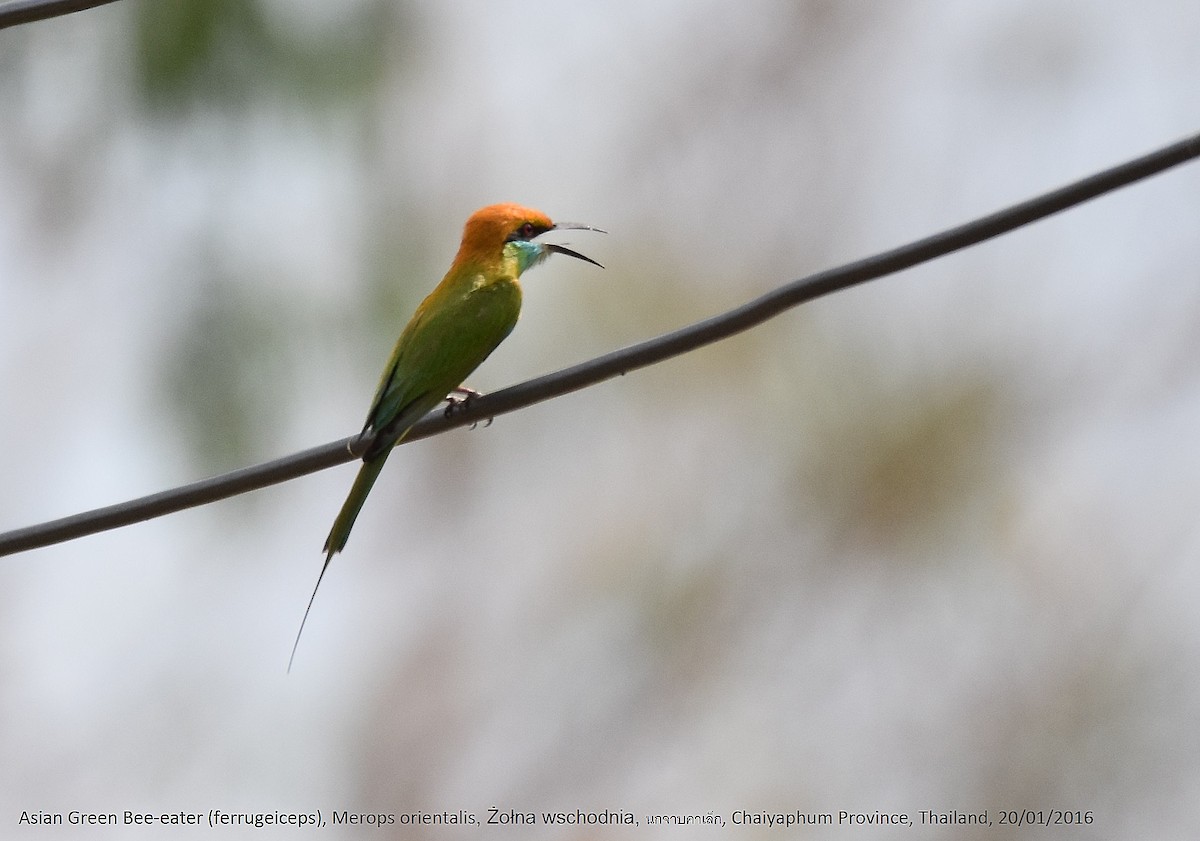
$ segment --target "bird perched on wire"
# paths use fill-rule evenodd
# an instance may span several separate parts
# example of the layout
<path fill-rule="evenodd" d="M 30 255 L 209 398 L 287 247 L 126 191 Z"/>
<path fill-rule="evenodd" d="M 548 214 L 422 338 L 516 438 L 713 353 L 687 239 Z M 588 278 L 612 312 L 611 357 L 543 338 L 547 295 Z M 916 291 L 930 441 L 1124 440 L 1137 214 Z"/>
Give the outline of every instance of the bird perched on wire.
<path fill-rule="evenodd" d="M 604 232 L 586 224 L 554 223 L 544 213 L 514 204 L 497 204 L 477 210 L 466 223 L 460 248 L 447 274 L 416 310 L 398 340 L 385 369 L 362 431 L 374 435 L 363 457 L 363 464 L 323 546 L 326 557 L 300 626 L 288 665 L 290 670 L 309 611 L 332 557 L 344 549 L 354 523 L 393 447 L 399 443 L 420 418 L 457 392 L 474 393 L 462 388 L 463 381 L 508 336 L 518 320 L 522 297 L 519 275 L 557 252 L 600 266 L 598 262 L 564 246 L 537 240 L 541 235 L 554 230 L 578 229 Z"/>

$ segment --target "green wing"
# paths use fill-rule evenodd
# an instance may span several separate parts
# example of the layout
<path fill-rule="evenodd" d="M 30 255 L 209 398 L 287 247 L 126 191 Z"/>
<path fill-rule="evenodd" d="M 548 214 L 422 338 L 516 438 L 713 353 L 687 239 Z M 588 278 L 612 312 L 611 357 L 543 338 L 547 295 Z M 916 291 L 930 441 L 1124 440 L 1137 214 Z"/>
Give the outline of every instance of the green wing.
<path fill-rule="evenodd" d="M 393 446 L 421 416 L 433 409 L 469 376 L 513 329 L 519 315 L 521 300 L 520 286 L 510 281 L 459 283 L 452 287 L 440 286 L 423 302 L 397 342 L 364 426 L 377 431 L 378 437 L 367 458 Z"/>
<path fill-rule="evenodd" d="M 376 431 L 376 438 L 363 457 L 364 463 L 325 543 L 326 567 L 333 554 L 343 549 L 356 519 L 391 450 L 423 415 L 432 410 L 492 352 L 514 327 L 520 311 L 521 291 L 515 282 L 501 281 L 488 284 L 469 283 L 456 295 L 453 287 L 444 282 L 422 303 L 400 337 L 377 392 L 364 428 Z"/>

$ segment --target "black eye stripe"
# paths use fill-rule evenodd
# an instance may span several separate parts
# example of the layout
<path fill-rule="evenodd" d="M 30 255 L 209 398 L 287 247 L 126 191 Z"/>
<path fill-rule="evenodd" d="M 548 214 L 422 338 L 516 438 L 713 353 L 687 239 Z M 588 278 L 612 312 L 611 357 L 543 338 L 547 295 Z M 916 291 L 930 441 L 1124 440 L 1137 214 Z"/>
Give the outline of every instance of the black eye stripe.
<path fill-rule="evenodd" d="M 531 239 L 551 229 L 550 228 L 529 222 L 525 222 L 512 232 L 507 239 L 509 241 L 518 241 Z"/>

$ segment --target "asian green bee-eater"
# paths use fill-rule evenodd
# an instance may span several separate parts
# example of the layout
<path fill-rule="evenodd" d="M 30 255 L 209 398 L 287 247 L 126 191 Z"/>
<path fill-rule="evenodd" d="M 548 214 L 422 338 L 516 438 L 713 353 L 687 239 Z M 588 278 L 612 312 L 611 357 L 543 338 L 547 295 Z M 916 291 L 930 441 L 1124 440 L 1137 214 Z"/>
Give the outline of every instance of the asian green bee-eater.
<path fill-rule="evenodd" d="M 442 282 L 422 301 L 400 336 L 385 369 L 363 428 L 375 436 L 362 458 L 364 462 L 323 546 L 326 558 L 302 620 L 289 663 L 289 671 L 311 605 L 333 555 L 343 550 L 353 525 L 392 448 L 400 442 L 417 421 L 459 390 L 465 378 L 508 336 L 518 320 L 522 296 L 518 276 L 556 252 L 599 265 L 596 261 L 561 245 L 535 241 L 547 231 L 569 229 L 600 230 L 587 225 L 555 223 L 539 211 L 512 204 L 497 204 L 477 210 L 467 221 L 458 253 Z"/>

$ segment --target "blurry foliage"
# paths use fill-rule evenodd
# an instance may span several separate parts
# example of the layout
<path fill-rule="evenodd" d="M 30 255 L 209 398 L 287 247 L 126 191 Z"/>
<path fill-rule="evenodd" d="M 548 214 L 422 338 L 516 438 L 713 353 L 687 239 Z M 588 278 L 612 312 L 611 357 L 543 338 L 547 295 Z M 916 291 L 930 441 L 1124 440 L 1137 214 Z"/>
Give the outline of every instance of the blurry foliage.
<path fill-rule="evenodd" d="M 963 520 L 968 502 L 995 484 L 999 443 L 996 436 L 997 416 L 1002 407 L 993 382 L 966 378 L 953 382 L 917 382 L 915 391 L 889 398 L 876 394 L 861 398 L 876 405 L 840 406 L 818 421 L 820 446 L 801 482 L 817 494 L 833 520 L 834 532 L 843 539 L 866 540 L 882 546 L 927 550 L 929 542 L 943 542 L 954 524 Z"/>
<path fill-rule="evenodd" d="M 294 371 L 301 365 L 300 350 L 289 343 L 289 326 L 296 320 L 288 317 L 287 300 L 267 298 L 266 287 L 253 287 L 224 276 L 213 277 L 197 287 L 198 303 L 186 311 L 186 321 L 167 357 L 161 363 L 163 387 L 172 423 L 178 426 L 199 462 L 216 469 L 231 468 L 261 460 L 280 430 L 278 407 L 290 404 Z"/>
<path fill-rule="evenodd" d="M 371 330 L 372 342 L 383 342 L 388 351 L 412 312 L 441 276 L 451 255 L 431 253 L 429 245 L 431 237 L 425 220 L 405 215 L 401 208 L 384 206 L 376 222 L 379 235 L 370 243 L 360 296 L 353 311 L 355 329 Z M 375 352 L 374 364 L 382 364 L 386 356 Z M 406 219 L 403 225 L 388 224 L 398 218 Z M 390 197 L 383 197 L 383 203 L 392 204 Z"/>
<path fill-rule="evenodd" d="M 338 25 L 322 29 L 319 38 L 307 37 L 302 29 L 273 20 L 268 6 L 259 0 L 144 0 L 136 8 L 135 45 L 136 77 L 146 104 L 154 109 L 174 110 L 205 102 L 224 107 L 244 106 L 262 95 L 295 94 L 314 107 L 333 101 L 360 100 L 375 91 L 384 74 L 393 35 L 405 31 L 397 18 L 401 4 L 379 0 L 357 4 L 332 18 Z"/>
<path fill-rule="evenodd" d="M 199 143 L 180 147 L 185 155 L 199 148 L 203 165 L 237 158 L 244 147 L 282 142 L 285 135 L 336 116 L 348 130 L 325 136 L 329 158 L 354 159 L 353 143 L 371 130 L 380 93 L 405 52 L 407 4 L 393 0 L 343 0 L 320 4 L 271 3 L 264 0 L 144 0 L 133 7 L 133 76 L 139 103 L 154 116 L 175 122 L 192 138 L 198 121 L 207 129 Z M 228 200 L 239 176 L 236 165 L 230 170 L 208 167 L 201 215 L 179 260 L 184 267 L 222 264 L 239 268 L 200 280 L 180 316 L 186 321 L 160 362 L 159 379 L 166 391 L 167 418 L 194 459 L 210 470 L 261 460 L 279 432 L 276 425 L 297 399 L 288 374 L 304 365 L 305 351 L 293 343 L 317 302 L 295 293 L 286 254 L 258 253 L 249 269 L 220 231 L 228 225 Z M 378 193 L 365 188 L 357 200 L 369 206 L 363 216 L 373 218 Z M 216 119 L 217 134 L 207 131 Z"/>

